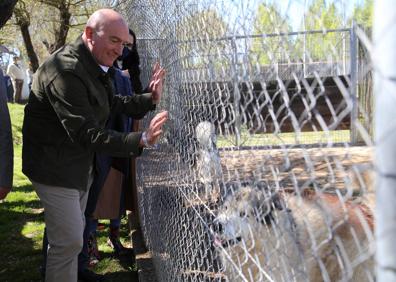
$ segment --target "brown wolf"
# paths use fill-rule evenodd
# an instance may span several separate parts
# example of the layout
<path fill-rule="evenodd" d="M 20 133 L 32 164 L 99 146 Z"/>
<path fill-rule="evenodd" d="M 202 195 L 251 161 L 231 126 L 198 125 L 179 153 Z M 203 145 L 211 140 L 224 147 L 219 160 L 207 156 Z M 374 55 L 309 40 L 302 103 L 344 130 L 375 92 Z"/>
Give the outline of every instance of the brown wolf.
<path fill-rule="evenodd" d="M 215 240 L 217 248 L 225 273 L 230 281 L 367 281 L 374 281 L 373 247 L 369 242 L 374 242 L 373 237 L 374 224 L 373 219 L 373 201 L 345 201 L 336 194 L 317 193 L 312 190 L 299 195 L 283 192 L 273 195 L 262 189 L 250 185 L 242 188 L 226 199 L 215 220 L 220 226 L 221 230 Z"/>

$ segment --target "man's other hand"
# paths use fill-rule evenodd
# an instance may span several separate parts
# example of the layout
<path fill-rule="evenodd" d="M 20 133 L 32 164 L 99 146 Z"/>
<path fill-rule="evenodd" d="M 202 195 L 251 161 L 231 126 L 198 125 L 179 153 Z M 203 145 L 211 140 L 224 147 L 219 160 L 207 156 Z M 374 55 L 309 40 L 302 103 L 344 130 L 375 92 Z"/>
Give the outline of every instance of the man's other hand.
<path fill-rule="evenodd" d="M 149 87 L 150 92 L 151 90 L 153 102 L 154 104 L 158 104 L 160 101 L 163 89 L 163 82 L 165 75 L 165 70 L 161 67 L 159 63 L 157 62 L 154 66 L 152 72 L 152 76 L 150 80 Z"/>
<path fill-rule="evenodd" d="M 159 138 L 162 133 L 162 128 L 163 124 L 167 121 L 168 117 L 168 113 L 169 112 L 166 111 L 159 113 L 151 120 L 149 128 L 145 131 L 147 140 L 147 143 L 151 146 L 153 146 L 157 142 Z M 140 141 L 141 145 L 144 146 L 144 144 L 142 140 Z"/>

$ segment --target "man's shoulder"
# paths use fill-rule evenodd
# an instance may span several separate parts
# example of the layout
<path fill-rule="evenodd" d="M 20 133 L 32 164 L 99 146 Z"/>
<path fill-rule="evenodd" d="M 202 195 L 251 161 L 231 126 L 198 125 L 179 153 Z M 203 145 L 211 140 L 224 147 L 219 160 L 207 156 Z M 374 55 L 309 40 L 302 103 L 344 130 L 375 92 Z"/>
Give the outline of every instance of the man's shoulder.
<path fill-rule="evenodd" d="M 67 72 L 71 72 L 77 76 L 84 75 L 84 68 L 82 64 L 76 55 L 73 51 L 72 45 L 65 45 L 64 47 L 57 51 L 48 58 L 40 67 L 38 71 L 41 75 L 45 75 L 47 80 L 51 81 L 56 78 L 56 76 L 62 73 Z"/>
<path fill-rule="evenodd" d="M 54 67 L 59 69 L 60 70 L 71 70 L 73 71 L 81 66 L 78 66 L 81 64 L 78 58 L 76 53 L 74 52 L 73 47 L 72 45 L 65 45 L 65 46 L 52 55 L 45 63 L 49 67 Z"/>

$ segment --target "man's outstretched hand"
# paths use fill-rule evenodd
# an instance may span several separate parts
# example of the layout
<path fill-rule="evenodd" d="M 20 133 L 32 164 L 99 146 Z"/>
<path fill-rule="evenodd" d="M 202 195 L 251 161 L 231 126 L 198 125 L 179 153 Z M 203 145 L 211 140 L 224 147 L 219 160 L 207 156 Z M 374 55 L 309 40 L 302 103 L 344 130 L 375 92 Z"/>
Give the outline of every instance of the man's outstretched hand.
<path fill-rule="evenodd" d="M 157 62 L 154 66 L 152 72 L 152 74 L 149 85 L 149 90 L 151 91 L 152 95 L 153 103 L 157 105 L 160 101 L 162 95 L 163 87 L 163 82 L 165 75 L 165 70 L 161 67 L 159 63 Z"/>
<path fill-rule="evenodd" d="M 162 133 L 162 128 L 163 124 L 167 121 L 168 117 L 168 113 L 169 112 L 165 111 L 164 112 L 158 113 L 151 121 L 148 129 L 144 133 L 146 137 L 147 141 L 147 143 L 151 146 L 152 146 L 157 143 L 157 142 L 159 138 Z M 145 146 L 144 142 L 142 139 L 140 142 L 141 146 Z"/>

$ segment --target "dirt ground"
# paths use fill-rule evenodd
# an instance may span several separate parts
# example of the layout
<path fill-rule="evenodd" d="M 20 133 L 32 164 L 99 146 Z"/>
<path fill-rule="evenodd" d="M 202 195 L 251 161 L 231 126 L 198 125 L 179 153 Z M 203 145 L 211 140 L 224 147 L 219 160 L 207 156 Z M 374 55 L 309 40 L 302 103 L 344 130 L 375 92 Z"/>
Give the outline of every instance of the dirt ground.
<path fill-rule="evenodd" d="M 256 150 L 221 151 L 221 155 L 223 170 L 227 181 L 246 179 L 259 179 L 284 189 L 304 189 L 309 187 L 324 191 L 330 191 L 336 189 L 343 190 L 347 189 L 356 192 L 359 190 L 372 187 L 373 170 L 373 147 L 347 147 L 290 149 Z"/>
<path fill-rule="evenodd" d="M 129 219 L 130 233 L 132 246 L 134 251 L 139 280 L 141 282 L 157 282 L 157 280 L 151 254 L 146 248 L 139 224 L 138 224 L 136 219 L 130 213 L 128 217 Z"/>

